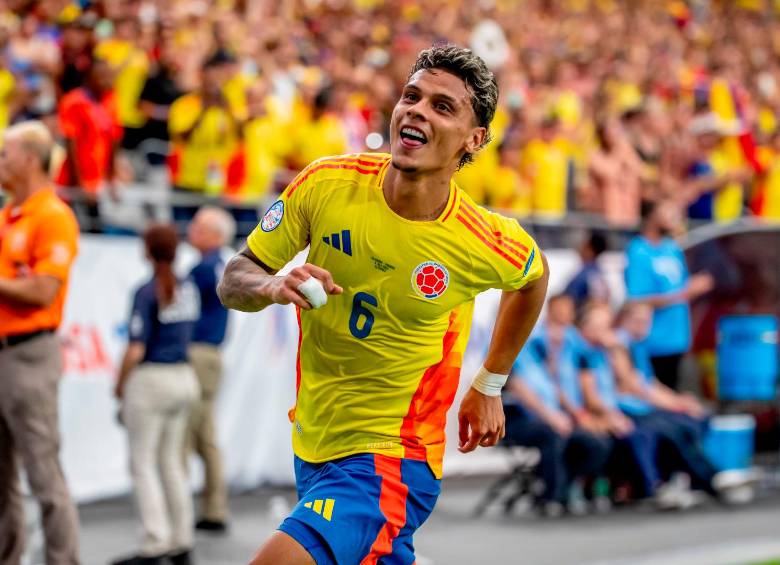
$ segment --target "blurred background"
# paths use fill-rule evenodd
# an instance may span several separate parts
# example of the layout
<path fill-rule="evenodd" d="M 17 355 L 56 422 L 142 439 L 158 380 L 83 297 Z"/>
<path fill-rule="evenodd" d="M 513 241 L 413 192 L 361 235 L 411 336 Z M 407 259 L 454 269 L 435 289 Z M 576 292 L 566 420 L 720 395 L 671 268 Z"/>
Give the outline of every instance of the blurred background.
<path fill-rule="evenodd" d="M 710 424 L 700 439 L 716 469 L 750 472 L 749 504 L 738 507 L 704 504 L 683 514 L 658 514 L 609 492 L 611 512 L 549 523 L 515 502 L 534 495 L 534 455 L 508 447 L 465 457 L 449 452 L 442 506 L 418 536 L 422 563 L 517 562 L 527 549 L 528 563 L 628 562 L 749 563 L 780 556 L 779 438 L 777 380 L 777 317 L 780 312 L 780 3 L 776 0 L 474 0 L 397 0 L 0 0 L 0 130 L 21 120 L 42 119 L 58 141 L 50 172 L 60 194 L 75 210 L 83 233 L 62 328 L 65 375 L 61 388 L 62 457 L 71 491 L 81 505 L 84 563 L 103 563 L 133 540 L 126 442 L 111 392 L 126 336 L 131 292 L 149 273 L 138 236 L 151 222 L 172 222 L 183 236 L 200 206 L 224 207 L 237 222 L 236 247 L 293 177 L 313 159 L 342 153 L 388 151 L 390 114 L 419 50 L 446 41 L 472 48 L 496 74 L 501 92 L 490 143 L 455 181 L 479 203 L 517 218 L 549 255 L 552 271 L 550 295 L 569 294 L 577 307 L 595 298 L 616 313 L 632 292 L 625 286 L 626 246 L 641 232 L 643 213 L 662 205 L 674 219 L 669 228 L 685 254 L 689 273 L 708 273 L 709 281 L 690 297 L 691 346 L 681 353 L 680 379 L 669 384 L 676 394 L 693 394 Z M 235 510 L 229 537 L 195 544 L 203 563 L 243 563 L 292 503 L 292 469 L 286 411 L 292 405 L 296 326 L 290 309 L 270 308 L 257 316 L 231 315 L 224 347 L 224 381 L 216 403 L 217 430 Z M 497 296 L 480 296 L 463 373 L 478 368 L 488 342 Z M 448 533 L 461 531 L 488 541 L 478 555 Z M 178 262 L 182 274 L 196 262 L 194 250 L 184 246 Z M 203 485 L 203 468 L 193 460 L 191 468 L 195 489 Z M 33 532 L 32 561 L 40 554 L 40 536 Z M 487 487 L 502 473 L 507 482 L 488 494 Z"/>

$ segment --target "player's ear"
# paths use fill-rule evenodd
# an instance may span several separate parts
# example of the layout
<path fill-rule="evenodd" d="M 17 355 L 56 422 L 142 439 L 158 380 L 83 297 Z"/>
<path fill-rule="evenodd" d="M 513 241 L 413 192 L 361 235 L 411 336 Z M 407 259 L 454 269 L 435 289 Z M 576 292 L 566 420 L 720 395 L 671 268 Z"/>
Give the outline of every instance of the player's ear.
<path fill-rule="evenodd" d="M 487 134 L 487 128 L 483 127 L 475 127 L 471 129 L 469 136 L 466 141 L 465 152 L 473 154 L 479 151 L 485 141 Z"/>

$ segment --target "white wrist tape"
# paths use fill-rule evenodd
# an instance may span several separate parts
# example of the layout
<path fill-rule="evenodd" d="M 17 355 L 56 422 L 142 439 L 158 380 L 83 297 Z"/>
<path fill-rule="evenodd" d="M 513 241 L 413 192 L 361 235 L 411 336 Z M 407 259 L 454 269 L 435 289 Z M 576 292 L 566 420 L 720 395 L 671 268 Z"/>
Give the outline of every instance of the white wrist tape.
<path fill-rule="evenodd" d="M 327 303 L 327 295 L 321 282 L 312 276 L 297 287 L 298 290 L 315 309 L 322 307 Z"/>
<path fill-rule="evenodd" d="M 471 386 L 479 392 L 487 396 L 500 396 L 503 387 L 507 381 L 509 375 L 492 373 L 488 371 L 482 365 L 474 378 Z"/>

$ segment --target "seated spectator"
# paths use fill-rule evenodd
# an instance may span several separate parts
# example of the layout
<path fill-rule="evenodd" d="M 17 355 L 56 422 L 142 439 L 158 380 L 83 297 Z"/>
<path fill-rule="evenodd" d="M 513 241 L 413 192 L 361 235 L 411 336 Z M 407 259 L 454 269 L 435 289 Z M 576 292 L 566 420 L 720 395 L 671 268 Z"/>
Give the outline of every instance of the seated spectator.
<path fill-rule="evenodd" d="M 618 404 L 623 412 L 629 416 L 635 424 L 651 430 L 659 436 L 659 465 L 665 477 L 669 478 L 674 472 L 682 472 L 688 475 L 692 489 L 704 491 L 714 496 L 725 494 L 727 499 L 732 488 L 741 484 L 727 481 L 728 477 L 723 475 L 719 477 L 703 451 L 702 437 L 707 424 L 705 411 L 700 402 L 690 394 L 679 394 L 656 380 L 644 341 L 649 332 L 652 319 L 652 309 L 647 305 L 639 303 L 628 303 L 620 312 L 618 336 L 622 345 L 612 351 L 612 362 L 618 382 Z M 658 501 L 662 507 L 685 507 L 694 503 L 689 493 L 667 490 L 659 494 Z"/>
<path fill-rule="evenodd" d="M 587 302 L 594 301 L 609 303 L 609 288 L 604 274 L 600 268 L 597 261 L 599 256 L 606 250 L 606 238 L 602 232 L 593 231 L 587 235 L 578 250 L 583 265 L 580 270 L 567 285 L 564 292 L 572 298 L 578 310 Z"/>
<path fill-rule="evenodd" d="M 609 306 L 597 303 L 587 304 L 581 315 L 578 324 L 583 341 L 580 365 L 580 379 L 585 407 L 597 425 L 616 439 L 616 454 L 612 466 L 622 478 L 631 478 L 636 488 L 633 497 L 638 499 L 652 497 L 660 483 L 660 476 L 656 463 L 657 435 L 650 429 L 636 424 L 619 409 L 616 381 L 610 361 L 610 352 L 619 344 L 612 328 L 613 316 Z M 624 468 L 633 468 L 635 476 L 623 477 Z"/>
<path fill-rule="evenodd" d="M 516 361 L 505 390 L 506 438 L 509 443 L 539 448 L 541 458 L 537 471 L 544 484 L 544 489 L 538 502 L 541 511 L 546 515 L 552 517 L 560 515 L 565 505 L 576 502 L 576 491 L 570 490 L 574 481 L 599 475 L 610 454 L 611 442 L 606 436 L 593 434 L 577 426 L 560 404 L 560 393 L 553 376 L 549 374 L 547 354 L 543 339 L 534 339 L 528 343 Z"/>

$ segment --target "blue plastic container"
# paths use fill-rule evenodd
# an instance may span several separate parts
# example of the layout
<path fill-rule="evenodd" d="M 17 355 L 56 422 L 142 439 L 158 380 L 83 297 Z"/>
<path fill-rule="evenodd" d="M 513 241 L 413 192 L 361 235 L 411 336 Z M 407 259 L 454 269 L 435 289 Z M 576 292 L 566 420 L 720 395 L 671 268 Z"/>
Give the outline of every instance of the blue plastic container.
<path fill-rule="evenodd" d="M 718 321 L 717 360 L 718 386 L 718 395 L 721 400 L 771 400 L 775 398 L 778 373 L 778 323 L 776 317 L 769 315 L 737 315 L 723 317 Z"/>
<path fill-rule="evenodd" d="M 726 416 L 716 416 L 711 419 L 709 427 L 703 443 L 705 453 L 713 465 L 718 471 L 739 470 L 750 469 L 754 451 L 755 419 L 749 415 L 728 415 Z"/>

